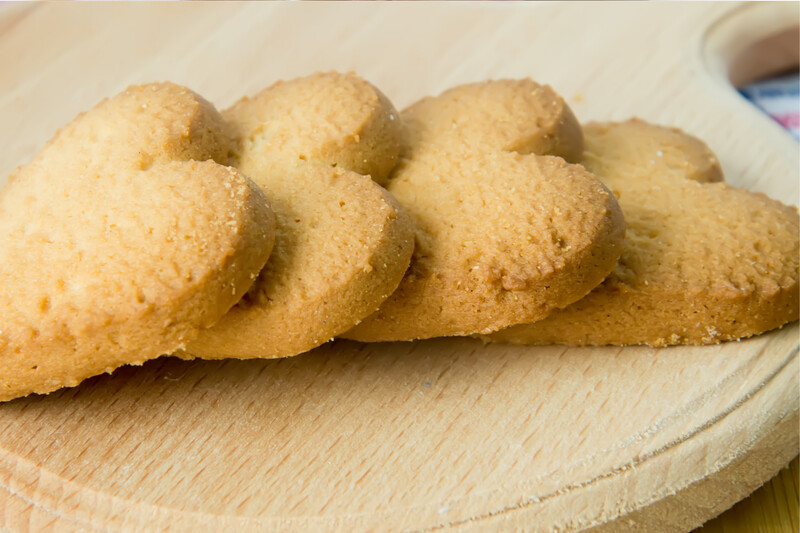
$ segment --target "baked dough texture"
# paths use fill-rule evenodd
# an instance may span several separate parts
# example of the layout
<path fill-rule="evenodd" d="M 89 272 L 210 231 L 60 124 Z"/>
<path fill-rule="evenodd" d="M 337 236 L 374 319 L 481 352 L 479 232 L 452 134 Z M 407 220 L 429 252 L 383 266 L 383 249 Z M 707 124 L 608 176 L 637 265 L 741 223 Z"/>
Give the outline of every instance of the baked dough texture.
<path fill-rule="evenodd" d="M 237 167 L 264 188 L 277 217 L 276 243 L 271 258 L 247 295 L 214 327 L 202 333 L 186 350 L 189 354 L 206 358 L 275 358 L 295 355 L 310 350 L 347 330 L 374 311 L 394 291 L 408 266 L 413 246 L 413 222 L 396 201 L 378 182 L 383 182 L 396 162 L 404 141 L 404 131 L 394 107 L 375 87 L 353 74 L 321 73 L 273 85 L 252 98 L 244 98 L 223 114 L 234 128 L 238 143 L 235 153 Z"/>
<path fill-rule="evenodd" d="M 635 119 L 627 122 L 590 124 L 584 128 L 586 143 L 583 165 L 602 179 L 618 198 L 629 228 L 620 262 L 602 284 L 583 299 L 537 323 L 516 326 L 484 338 L 489 341 L 525 344 L 618 345 L 643 344 L 657 346 L 680 344 L 708 344 L 753 336 L 798 319 L 798 211 L 765 196 L 722 184 L 722 173 L 716 158 L 703 142 L 678 130 L 656 126 Z"/>
<path fill-rule="evenodd" d="M 231 144 L 222 116 L 207 102 L 184 87 L 166 83 L 132 87 L 83 114 L 57 133 L 29 164 L 14 171 L 0 198 L 0 401 L 72 386 L 91 376 L 173 352 L 216 321 L 246 292 L 268 257 L 272 246 L 274 217 L 261 190 L 236 170 L 217 163 L 224 163 Z"/>
<path fill-rule="evenodd" d="M 616 200 L 598 180 L 579 165 L 567 163 L 579 159 L 582 149 L 581 128 L 562 98 L 551 89 L 527 79 L 493 81 L 460 86 L 435 97 L 422 99 L 401 114 L 409 130 L 409 147 L 386 187 L 416 219 L 416 246 L 409 270 L 396 292 L 372 316 L 342 336 L 359 341 L 411 340 L 431 337 L 488 333 L 511 325 L 542 319 L 553 309 L 565 306 L 589 293 L 610 272 L 620 255 L 625 223 Z"/>

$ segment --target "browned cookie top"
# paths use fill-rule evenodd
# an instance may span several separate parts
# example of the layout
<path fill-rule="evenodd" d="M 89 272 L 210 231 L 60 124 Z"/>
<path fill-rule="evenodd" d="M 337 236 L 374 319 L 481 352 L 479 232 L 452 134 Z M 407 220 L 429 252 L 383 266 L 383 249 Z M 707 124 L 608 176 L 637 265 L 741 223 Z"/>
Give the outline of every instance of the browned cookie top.
<path fill-rule="evenodd" d="M 416 219 L 416 246 L 410 268 L 399 288 L 377 312 L 344 336 L 361 341 L 402 340 L 493 331 L 510 325 L 542 318 L 555 308 L 565 306 L 586 294 L 608 274 L 619 256 L 624 229 L 621 212 L 610 192 L 583 167 L 566 162 L 580 156 L 582 144 L 581 129 L 568 107 L 553 90 L 529 80 L 504 80 L 462 86 L 414 104 L 401 115 L 410 128 L 410 146 L 386 187 Z"/>
<path fill-rule="evenodd" d="M 353 74 L 324 73 L 273 85 L 252 98 L 245 98 L 224 113 L 235 131 L 237 142 L 235 153 L 237 167 L 261 185 L 269 198 L 277 217 L 276 242 L 271 258 L 246 297 L 217 324 L 188 346 L 187 352 L 201 357 L 286 357 L 310 350 L 348 329 L 375 310 L 396 287 L 407 268 L 413 246 L 413 224 L 394 198 L 371 178 L 383 181 L 396 161 L 403 142 L 403 130 L 394 107 L 375 87 Z"/>
<path fill-rule="evenodd" d="M 234 169 L 223 165 L 231 146 L 222 118 L 209 103 L 185 88 L 166 83 L 133 87 L 76 118 L 50 141 L 30 164 L 15 171 L 0 197 L 0 365 L 0 400 L 77 384 L 87 377 L 174 351 L 215 322 L 245 293 L 269 255 L 273 239 L 273 215 L 261 190 Z"/>
<path fill-rule="evenodd" d="M 746 337 L 779 327 L 798 318 L 798 211 L 760 194 L 753 193 L 721 183 L 722 174 L 715 156 L 701 141 L 678 130 L 651 125 L 639 120 L 620 123 L 591 124 L 585 127 L 586 143 L 584 165 L 598 176 L 617 195 L 629 228 L 619 264 L 602 284 L 583 299 L 537 323 L 513 327 L 490 336 L 488 340 L 520 343 L 611 344 L 705 344 Z"/>

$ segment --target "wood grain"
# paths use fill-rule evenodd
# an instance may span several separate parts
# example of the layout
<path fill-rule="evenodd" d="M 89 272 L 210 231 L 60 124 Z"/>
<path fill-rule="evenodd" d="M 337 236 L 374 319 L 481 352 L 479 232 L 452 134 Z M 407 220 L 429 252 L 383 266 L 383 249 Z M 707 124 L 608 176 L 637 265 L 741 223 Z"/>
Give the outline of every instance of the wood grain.
<path fill-rule="evenodd" d="M 688 531 L 731 506 L 782 469 L 798 452 L 798 325 L 759 337 L 718 346 L 659 349 L 485 346 L 472 339 L 435 339 L 427 342 L 366 345 L 339 340 L 299 357 L 274 361 L 186 361 L 164 358 L 93 379 L 76 388 L 0 404 L 0 527 L 13 531 L 167 530 L 172 531 L 344 531 L 363 530 Z M 274 81 L 320 70 L 355 70 L 384 90 L 400 106 L 458 83 L 489 78 L 530 76 L 563 92 L 581 120 L 626 118 L 633 115 L 683 128 L 707 140 L 720 157 L 729 181 L 796 204 L 800 187 L 798 150 L 792 139 L 745 102 L 728 83 L 732 29 L 758 14 L 761 38 L 795 15 L 798 5 L 664 4 L 297 4 L 204 3 L 198 4 L 48 4 L 0 10 L 0 176 L 27 160 L 54 130 L 85 108 L 132 83 L 165 79 L 188 85 L 222 107 Z"/>
<path fill-rule="evenodd" d="M 767 533 L 794 533 L 800 530 L 800 522 L 798 515 L 800 504 L 798 497 L 798 478 L 800 471 L 797 457 L 787 467 L 781 470 L 777 476 L 760 488 L 748 498 L 738 503 L 732 508 L 698 529 L 696 533 L 745 533 L 757 531 Z"/>

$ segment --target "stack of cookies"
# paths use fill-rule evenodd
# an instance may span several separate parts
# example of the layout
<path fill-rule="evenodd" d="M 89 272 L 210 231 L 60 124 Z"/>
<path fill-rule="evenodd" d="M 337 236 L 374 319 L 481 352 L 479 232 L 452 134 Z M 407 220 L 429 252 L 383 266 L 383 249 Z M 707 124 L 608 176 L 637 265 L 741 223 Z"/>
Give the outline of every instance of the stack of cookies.
<path fill-rule="evenodd" d="M 220 113 L 199 95 L 168 82 L 134 87 L 101 103 L 61 130 L 28 165 L 15 171 L 0 196 L 0 401 L 75 385 L 85 378 L 166 354 L 189 358 L 272 358 L 299 355 L 338 336 L 363 342 L 406 341 L 443 336 L 478 336 L 486 341 L 524 344 L 627 345 L 705 344 L 749 337 L 798 319 L 798 210 L 774 200 L 724 184 L 718 160 L 703 142 L 685 133 L 636 120 L 581 126 L 563 99 L 550 88 L 528 80 L 505 80 L 465 85 L 422 100 L 400 113 L 378 89 L 353 74 L 325 73 L 276 84 Z"/>

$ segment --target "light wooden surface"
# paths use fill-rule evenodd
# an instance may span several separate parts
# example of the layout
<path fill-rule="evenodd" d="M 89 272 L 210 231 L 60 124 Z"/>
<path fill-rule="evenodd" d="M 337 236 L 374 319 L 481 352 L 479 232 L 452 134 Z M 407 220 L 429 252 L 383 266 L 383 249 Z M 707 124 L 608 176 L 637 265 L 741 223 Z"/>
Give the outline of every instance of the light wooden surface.
<path fill-rule="evenodd" d="M 483 345 L 467 338 L 375 345 L 339 341 L 288 360 L 189 362 L 166 358 L 90 380 L 80 387 L 0 405 L 0 527 L 12 531 L 171 530 L 175 531 L 262 530 L 386 530 L 687 531 L 731 506 L 785 466 L 798 452 L 798 326 L 739 343 L 697 348 L 530 348 Z M 530 76 L 563 92 L 581 120 L 626 118 L 632 115 L 683 128 L 707 140 L 720 157 L 729 181 L 796 204 L 800 186 L 797 144 L 743 100 L 727 83 L 726 66 L 736 59 L 734 50 L 797 21 L 797 3 L 743 7 L 727 4 L 221 4 L 68 4 L 24 5 L 0 9 L 0 176 L 27 160 L 52 133 L 81 110 L 132 83 L 167 79 L 188 85 L 221 107 L 274 81 L 320 70 L 354 70 L 383 89 L 400 106 L 459 83 L 489 78 Z M 745 39 L 736 30 L 755 18 L 760 22 Z"/>
<path fill-rule="evenodd" d="M 781 470 L 779 474 L 751 495 L 718 517 L 708 522 L 697 531 L 697 533 L 747 533 L 752 532 L 775 533 L 795 533 L 800 530 L 800 503 L 798 499 L 798 478 L 800 470 L 797 456 L 786 469 Z"/>

